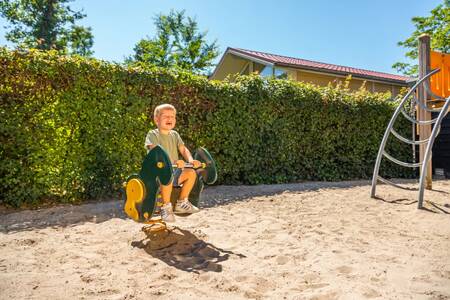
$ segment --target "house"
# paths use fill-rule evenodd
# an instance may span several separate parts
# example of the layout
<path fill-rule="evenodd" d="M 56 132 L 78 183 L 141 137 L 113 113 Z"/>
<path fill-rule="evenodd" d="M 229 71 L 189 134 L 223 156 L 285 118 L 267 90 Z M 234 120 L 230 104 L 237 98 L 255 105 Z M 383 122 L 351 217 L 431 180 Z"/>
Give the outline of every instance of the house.
<path fill-rule="evenodd" d="M 247 75 L 252 73 L 256 73 L 262 76 L 272 76 L 282 79 L 288 79 L 312 83 L 322 86 L 326 86 L 330 83 L 335 84 L 342 82 L 351 74 L 351 79 L 348 88 L 358 90 L 364 83 L 367 90 L 373 92 L 383 92 L 390 91 L 393 96 L 397 95 L 401 88 L 408 86 L 409 77 L 367 70 L 331 64 L 267 53 L 255 51 L 228 47 L 210 78 L 213 80 L 224 80 L 227 76 L 239 74 Z"/>

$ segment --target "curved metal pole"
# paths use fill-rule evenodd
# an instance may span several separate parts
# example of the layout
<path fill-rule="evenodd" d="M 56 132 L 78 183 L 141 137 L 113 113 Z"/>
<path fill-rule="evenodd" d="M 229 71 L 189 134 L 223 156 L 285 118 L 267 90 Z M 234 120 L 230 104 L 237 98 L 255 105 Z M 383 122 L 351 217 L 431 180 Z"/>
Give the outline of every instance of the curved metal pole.
<path fill-rule="evenodd" d="M 422 78 L 417 81 L 416 83 L 405 96 L 398 106 L 393 115 L 387 127 L 382 140 L 378 153 L 374 169 L 372 181 L 371 196 L 373 198 L 375 198 L 376 186 L 381 161 L 386 143 L 390 133 L 390 131 L 398 115 L 401 111 L 403 105 L 411 95 L 417 88 L 421 83 L 431 76 L 440 71 L 439 69 L 435 69 Z"/>
<path fill-rule="evenodd" d="M 438 112 L 441 110 L 439 109 L 430 109 L 425 105 L 418 100 L 415 96 L 413 96 L 414 100 L 414 102 L 418 105 L 424 110 L 428 112 Z"/>
<path fill-rule="evenodd" d="M 401 109 L 402 114 L 406 117 L 405 118 L 412 122 L 412 123 L 420 125 L 427 125 L 432 124 L 436 122 L 437 118 L 426 121 L 417 120 L 409 116 L 404 110 L 405 109 Z"/>
<path fill-rule="evenodd" d="M 391 131 L 392 134 L 400 140 L 404 142 L 412 145 L 418 145 L 422 144 L 427 143 L 429 139 L 419 140 L 410 140 L 402 136 L 392 128 Z"/>
<path fill-rule="evenodd" d="M 423 206 L 423 202 L 425 186 L 425 182 L 427 166 L 430 158 L 434 141 L 439 132 L 441 123 L 443 119 L 446 115 L 450 106 L 450 97 L 448 97 L 443 107 L 441 112 L 438 117 L 431 134 L 425 153 L 421 173 L 419 185 L 419 190 L 418 207 L 420 210 Z"/>
<path fill-rule="evenodd" d="M 424 83 L 424 86 L 425 90 L 429 96 L 431 96 L 437 99 L 438 100 L 446 101 L 445 97 L 442 97 L 433 93 L 430 88 L 429 85 L 428 81 Z"/>
<path fill-rule="evenodd" d="M 383 153 L 384 156 L 393 162 L 399 165 L 406 167 L 412 168 L 416 168 L 421 166 L 421 163 L 409 163 L 401 161 L 396 159 L 390 155 L 385 151 Z"/>

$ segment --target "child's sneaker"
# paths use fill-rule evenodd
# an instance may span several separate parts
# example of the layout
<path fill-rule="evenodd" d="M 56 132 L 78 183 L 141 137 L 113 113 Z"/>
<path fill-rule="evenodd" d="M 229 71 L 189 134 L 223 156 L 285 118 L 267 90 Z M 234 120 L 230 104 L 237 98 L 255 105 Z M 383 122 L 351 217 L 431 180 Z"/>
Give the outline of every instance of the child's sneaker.
<path fill-rule="evenodd" d="M 162 220 L 165 222 L 171 223 L 175 222 L 175 217 L 172 209 L 172 205 L 171 203 L 167 203 L 161 207 L 161 212 L 160 210 Z"/>
<path fill-rule="evenodd" d="M 198 208 L 190 203 L 187 199 L 183 200 L 179 200 L 176 205 L 175 208 L 175 213 L 184 214 L 189 214 L 196 213 L 200 211 L 199 208 Z"/>

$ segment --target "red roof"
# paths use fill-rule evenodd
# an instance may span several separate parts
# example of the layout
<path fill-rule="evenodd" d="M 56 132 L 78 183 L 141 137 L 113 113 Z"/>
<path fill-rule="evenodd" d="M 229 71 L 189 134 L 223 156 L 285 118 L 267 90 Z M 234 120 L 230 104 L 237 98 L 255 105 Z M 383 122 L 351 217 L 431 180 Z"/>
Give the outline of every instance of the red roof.
<path fill-rule="evenodd" d="M 314 70 L 319 70 L 324 72 L 342 74 L 351 74 L 360 77 L 392 81 L 404 83 L 411 79 L 408 77 L 380 72 L 361 69 L 331 64 L 296 58 L 261 52 L 237 48 L 227 48 L 230 50 L 262 60 L 275 65 L 284 66 Z"/>

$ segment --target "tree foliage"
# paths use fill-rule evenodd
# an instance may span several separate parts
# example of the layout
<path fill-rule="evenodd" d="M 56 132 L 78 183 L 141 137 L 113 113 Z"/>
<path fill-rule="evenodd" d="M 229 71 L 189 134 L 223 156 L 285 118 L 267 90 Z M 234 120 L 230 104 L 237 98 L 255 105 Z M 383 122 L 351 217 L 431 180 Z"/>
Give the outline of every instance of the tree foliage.
<path fill-rule="evenodd" d="M 15 47 L 28 49 L 33 48 L 43 50 L 55 50 L 67 54 L 76 54 L 84 56 L 88 56 L 92 55 L 93 37 L 90 27 L 77 26 L 75 22 L 87 16 L 80 11 L 73 11 L 68 4 L 74 0 L 0 0 L 0 15 L 6 19 L 9 23 L 5 28 L 10 30 L 6 33 L 6 39 L 16 45 Z"/>
<path fill-rule="evenodd" d="M 405 40 L 398 43 L 399 46 L 409 49 L 405 56 L 413 60 L 417 60 L 418 56 L 418 40 L 419 36 L 425 33 L 431 36 L 431 48 L 436 51 L 446 53 L 450 53 L 450 0 L 444 0 L 444 2 L 432 10 L 430 16 L 426 17 L 413 17 L 412 20 L 416 28 L 410 37 Z M 418 72 L 418 65 L 401 62 L 397 62 L 392 67 L 401 72 L 407 75 L 416 75 Z"/>
<path fill-rule="evenodd" d="M 203 73 L 208 71 L 213 65 L 213 60 L 219 55 L 217 41 L 209 43 L 205 40 L 207 32 L 199 32 L 198 24 L 196 20 L 190 17 L 186 17 L 184 11 L 172 11 L 167 15 L 160 14 L 155 17 L 154 21 L 156 28 L 156 35 L 152 38 L 141 39 L 134 48 L 134 55 L 127 60 L 128 64 L 145 66 L 174 67 L 198 73 Z"/>

